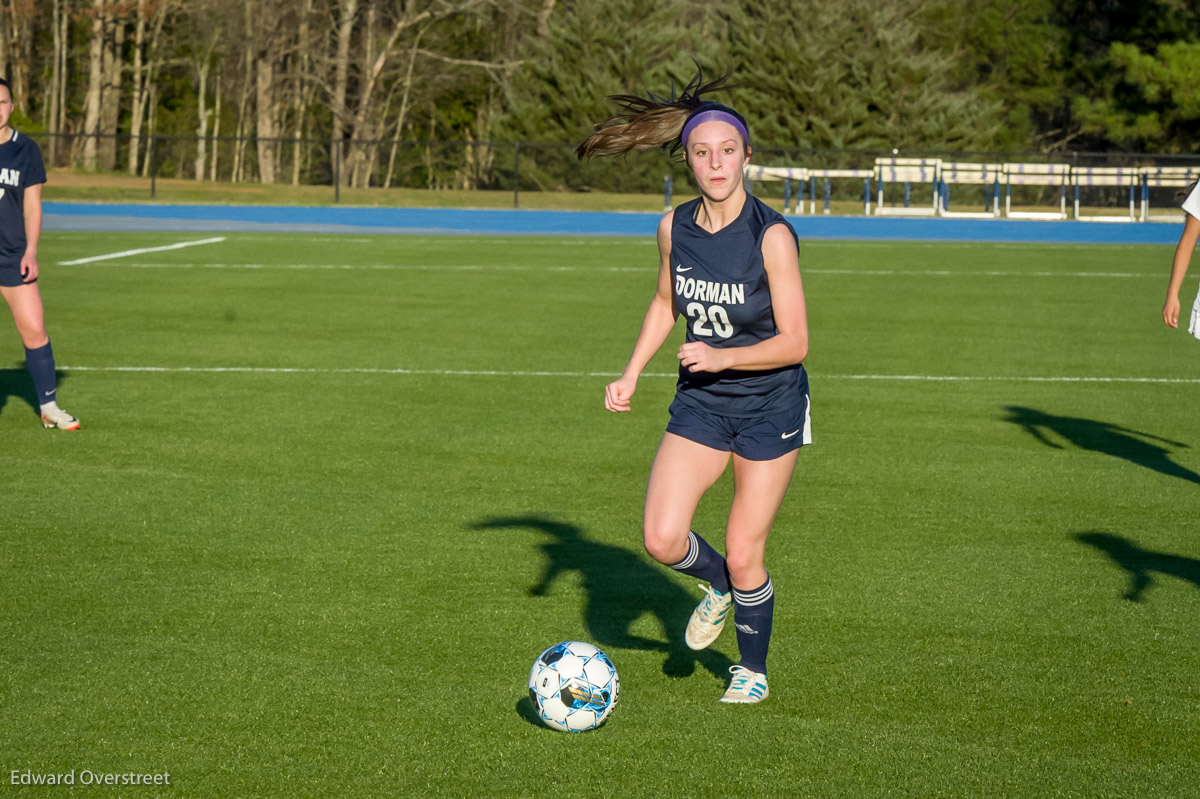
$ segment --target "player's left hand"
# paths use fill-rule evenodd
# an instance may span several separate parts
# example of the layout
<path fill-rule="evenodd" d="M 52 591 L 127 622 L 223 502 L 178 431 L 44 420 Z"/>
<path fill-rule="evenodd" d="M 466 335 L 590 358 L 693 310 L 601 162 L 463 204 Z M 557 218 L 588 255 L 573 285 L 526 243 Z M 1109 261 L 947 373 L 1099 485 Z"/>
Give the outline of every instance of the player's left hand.
<path fill-rule="evenodd" d="M 39 266 L 35 255 L 27 253 L 22 258 L 20 264 L 20 268 L 24 283 L 29 284 L 37 280 L 39 272 Z"/>
<path fill-rule="evenodd" d="M 728 368 L 728 362 L 727 353 L 720 349 L 711 347 L 703 342 L 687 342 L 680 347 L 677 356 L 683 366 L 691 372 L 719 372 Z"/>
<path fill-rule="evenodd" d="M 1169 297 L 1165 303 L 1163 309 L 1163 317 L 1167 326 L 1174 328 L 1178 328 L 1178 319 L 1181 308 L 1181 304 L 1177 296 L 1173 297 Z"/>

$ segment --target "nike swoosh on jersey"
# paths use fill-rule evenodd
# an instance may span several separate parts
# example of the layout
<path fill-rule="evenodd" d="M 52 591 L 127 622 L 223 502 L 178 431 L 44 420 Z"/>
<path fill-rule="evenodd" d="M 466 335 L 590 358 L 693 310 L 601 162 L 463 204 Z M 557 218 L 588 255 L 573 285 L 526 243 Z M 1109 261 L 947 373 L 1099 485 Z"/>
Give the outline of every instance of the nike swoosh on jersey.
<path fill-rule="evenodd" d="M 676 273 L 681 273 L 689 271 L 694 267 L 684 267 L 680 264 L 677 264 L 676 269 Z"/>

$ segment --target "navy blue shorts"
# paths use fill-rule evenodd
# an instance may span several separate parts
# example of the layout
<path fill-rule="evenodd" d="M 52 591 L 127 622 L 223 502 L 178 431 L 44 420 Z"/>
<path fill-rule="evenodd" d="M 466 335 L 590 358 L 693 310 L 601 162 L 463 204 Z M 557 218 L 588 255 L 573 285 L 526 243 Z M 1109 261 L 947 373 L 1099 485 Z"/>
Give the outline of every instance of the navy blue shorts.
<path fill-rule="evenodd" d="M 10 287 L 19 286 L 24 284 L 24 278 L 19 263 L 8 265 L 0 265 L 0 286 Z"/>
<path fill-rule="evenodd" d="M 773 460 L 811 443 L 811 431 L 808 396 L 805 395 L 802 403 L 783 412 L 763 417 L 744 418 L 720 416 L 686 406 L 675 400 L 670 407 L 671 418 L 666 428 L 668 432 L 717 450 L 731 452 L 749 460 L 760 461 Z"/>

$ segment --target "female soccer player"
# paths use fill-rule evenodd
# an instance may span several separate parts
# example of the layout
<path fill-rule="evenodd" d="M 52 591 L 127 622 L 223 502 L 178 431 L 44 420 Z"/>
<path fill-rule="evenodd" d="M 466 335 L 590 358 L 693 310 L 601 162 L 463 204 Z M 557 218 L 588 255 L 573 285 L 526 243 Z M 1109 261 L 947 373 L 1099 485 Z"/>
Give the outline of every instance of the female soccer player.
<path fill-rule="evenodd" d="M 1163 307 L 1163 317 L 1166 324 L 1173 328 L 1178 328 L 1178 319 L 1181 307 L 1179 293 L 1194 250 L 1200 237 L 1200 183 L 1194 183 L 1189 189 L 1182 206 L 1185 212 L 1185 222 L 1183 231 L 1175 253 L 1166 301 Z M 1189 333 L 1200 339 L 1200 293 L 1198 295 L 1192 310 Z"/>
<path fill-rule="evenodd" d="M 691 649 L 704 649 L 719 636 L 732 603 L 740 659 L 722 702 L 755 703 L 768 697 L 766 662 L 774 608 L 774 588 L 764 565 L 765 543 L 792 477 L 800 446 L 810 443 L 808 383 L 803 363 L 808 351 L 807 315 L 799 268 L 797 236 L 785 219 L 746 191 L 742 174 L 752 152 L 746 119 L 732 109 L 700 98 L 724 84 L 724 77 L 704 85 L 699 73 L 675 101 L 624 95 L 611 98 L 623 109 L 577 148 L 580 157 L 620 154 L 667 145 L 683 151 L 701 195 L 665 214 L 658 227 L 659 282 L 622 377 L 606 386 L 605 407 L 614 412 L 628 412 L 641 372 L 668 337 L 678 316 L 686 317 L 686 340 L 676 353 L 681 366 L 670 418 L 651 470 L 644 509 L 644 543 L 650 555 L 666 566 L 706 581 L 705 595 L 688 622 L 685 638 Z M 724 558 L 690 527 L 702 495 L 716 482 L 732 460 L 734 495 L 726 527 Z"/>
<path fill-rule="evenodd" d="M 40 150 L 34 141 L 15 130 L 9 123 L 14 107 L 10 84 L 0 78 L 0 292 L 9 307 L 26 352 L 26 364 L 32 378 L 40 406 L 41 417 L 45 427 L 76 431 L 80 425 L 78 420 L 58 407 L 56 400 L 56 377 L 54 356 L 44 323 L 44 311 L 37 283 L 39 269 L 37 254 L 42 218 L 41 192 L 46 175 Z"/>

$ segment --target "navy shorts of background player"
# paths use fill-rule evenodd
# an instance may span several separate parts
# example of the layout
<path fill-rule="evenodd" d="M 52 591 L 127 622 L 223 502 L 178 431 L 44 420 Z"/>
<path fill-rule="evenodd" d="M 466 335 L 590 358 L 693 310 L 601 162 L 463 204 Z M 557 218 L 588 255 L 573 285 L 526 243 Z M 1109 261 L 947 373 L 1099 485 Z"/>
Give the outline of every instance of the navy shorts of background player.
<path fill-rule="evenodd" d="M 23 208 L 24 192 L 27 187 L 47 182 L 47 178 L 40 148 L 31 138 L 13 130 L 11 141 L 0 145 L 0 286 L 20 286 L 24 279 L 20 269 L 20 263 L 27 247 Z"/>
<path fill-rule="evenodd" d="M 674 211 L 670 260 L 674 310 L 686 319 L 686 341 L 700 341 L 714 348 L 749 346 L 777 335 L 762 250 L 763 235 L 773 224 L 785 224 L 798 243 L 796 233 L 783 216 L 750 194 L 737 220 L 714 234 L 695 224 L 701 198 L 682 204 Z M 764 371 L 728 370 L 716 373 L 691 372 L 681 366 L 667 431 L 711 448 L 734 453 L 749 460 L 772 460 L 811 442 L 807 372 L 801 363 Z"/>

